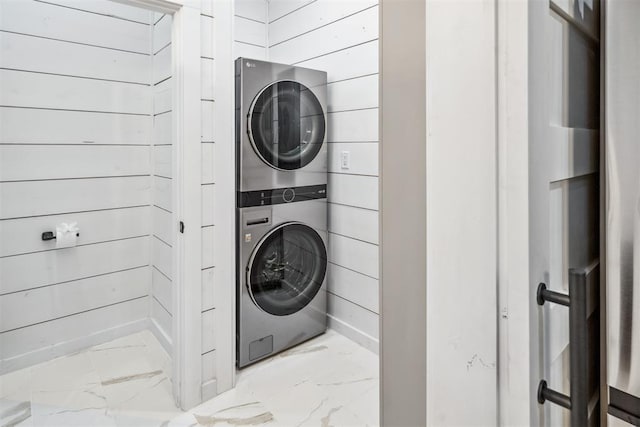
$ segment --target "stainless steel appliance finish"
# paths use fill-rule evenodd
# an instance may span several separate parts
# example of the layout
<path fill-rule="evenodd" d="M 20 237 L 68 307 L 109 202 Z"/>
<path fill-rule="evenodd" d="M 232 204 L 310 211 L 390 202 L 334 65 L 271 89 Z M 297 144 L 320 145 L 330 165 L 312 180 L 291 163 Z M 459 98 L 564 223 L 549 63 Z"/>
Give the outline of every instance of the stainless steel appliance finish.
<path fill-rule="evenodd" d="M 606 33 L 606 138 L 605 146 L 606 174 L 606 246 L 607 326 L 607 371 L 609 390 L 609 412 L 612 425 L 640 425 L 640 82 L 640 2 L 630 1 L 607 2 Z M 621 422 L 619 418 L 625 419 L 626 423 Z"/>
<path fill-rule="evenodd" d="M 327 323 L 326 309 L 327 231 L 326 198 L 238 209 L 238 245 L 237 296 L 238 303 L 237 318 L 237 367 L 243 367 L 325 332 Z"/>
<path fill-rule="evenodd" d="M 300 187 L 327 183 L 327 143 L 326 72 L 238 57 L 236 61 L 236 141 L 238 165 L 237 172 L 237 191 L 243 192 L 275 188 Z"/>

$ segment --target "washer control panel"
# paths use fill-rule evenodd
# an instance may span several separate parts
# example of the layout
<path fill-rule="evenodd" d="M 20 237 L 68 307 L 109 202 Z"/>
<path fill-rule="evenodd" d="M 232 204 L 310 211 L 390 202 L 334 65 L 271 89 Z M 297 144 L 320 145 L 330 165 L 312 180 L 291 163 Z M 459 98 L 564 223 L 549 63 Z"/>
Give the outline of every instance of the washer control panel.
<path fill-rule="evenodd" d="M 310 186 L 289 188 L 242 192 L 237 192 L 237 207 L 240 208 L 272 205 L 319 199 L 323 199 L 327 197 L 327 185 L 318 185 L 316 186 Z"/>

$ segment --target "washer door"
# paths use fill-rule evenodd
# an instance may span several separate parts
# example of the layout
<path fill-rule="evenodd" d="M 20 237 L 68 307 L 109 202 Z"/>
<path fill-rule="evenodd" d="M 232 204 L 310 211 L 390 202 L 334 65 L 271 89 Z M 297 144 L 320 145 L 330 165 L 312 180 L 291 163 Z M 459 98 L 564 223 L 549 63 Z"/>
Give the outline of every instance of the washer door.
<path fill-rule="evenodd" d="M 255 304 L 264 311 L 273 315 L 283 316 L 295 313 L 309 304 L 321 288 L 326 273 L 327 263 L 326 248 L 319 234 L 310 227 L 300 223 L 286 223 L 274 229 L 259 242 L 249 261 L 247 276 L 247 284 L 249 292 Z"/>
<path fill-rule="evenodd" d="M 255 99 L 249 112 L 248 129 L 249 137 L 256 153 L 269 165 L 279 170 L 293 170 L 301 168 L 310 163 L 321 150 L 325 135 L 326 127 L 325 119 L 321 104 L 311 90 L 299 83 L 292 81 L 279 81 L 265 88 Z"/>

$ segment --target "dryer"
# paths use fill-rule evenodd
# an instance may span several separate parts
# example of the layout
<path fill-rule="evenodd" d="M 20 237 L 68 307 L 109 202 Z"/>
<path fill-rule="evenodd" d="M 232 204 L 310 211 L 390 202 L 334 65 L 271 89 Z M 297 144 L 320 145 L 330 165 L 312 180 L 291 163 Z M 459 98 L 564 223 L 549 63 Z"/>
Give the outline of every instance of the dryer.
<path fill-rule="evenodd" d="M 327 77 L 326 72 L 238 57 L 235 64 L 236 76 L 236 108 L 237 190 L 241 192 L 320 185 L 327 184 L 327 110 L 326 105 Z"/>
<path fill-rule="evenodd" d="M 323 333 L 327 325 L 326 302 L 327 244 L 327 167 L 326 72 L 244 58 L 236 61 L 236 179 L 237 201 L 236 217 L 237 301 L 237 366 L 243 367 Z"/>
<path fill-rule="evenodd" d="M 326 195 L 325 186 L 317 186 L 314 190 L 300 191 L 292 195 L 286 195 L 284 190 L 271 190 L 245 198 L 243 207 L 238 210 L 237 319 L 237 366 L 241 368 L 300 343 L 325 332 L 327 325 L 326 305 L 327 245 L 327 234 Z"/>

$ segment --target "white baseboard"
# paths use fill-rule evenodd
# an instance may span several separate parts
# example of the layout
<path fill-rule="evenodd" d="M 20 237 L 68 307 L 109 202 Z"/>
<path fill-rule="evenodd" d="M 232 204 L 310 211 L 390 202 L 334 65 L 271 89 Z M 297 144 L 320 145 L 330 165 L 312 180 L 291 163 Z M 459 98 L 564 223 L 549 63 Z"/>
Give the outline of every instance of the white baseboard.
<path fill-rule="evenodd" d="M 214 379 L 213 380 L 207 381 L 202 384 L 202 402 L 204 402 L 218 395 L 217 386 L 217 381 L 218 380 Z"/>
<path fill-rule="evenodd" d="M 172 357 L 172 342 L 171 338 L 156 321 L 152 318 L 148 318 L 148 328 L 153 334 L 160 343 L 167 353 Z"/>
<path fill-rule="evenodd" d="M 379 354 L 379 340 L 361 331 L 339 319 L 336 318 L 329 314 L 328 313 L 329 327 L 344 336 L 361 345 L 376 354 Z"/>
<path fill-rule="evenodd" d="M 69 355 L 87 348 L 97 345 L 128 335 L 144 330 L 148 328 L 148 320 L 144 318 L 129 323 L 80 337 L 67 341 L 48 346 L 4 360 L 0 361 L 0 375 L 60 357 Z"/>

